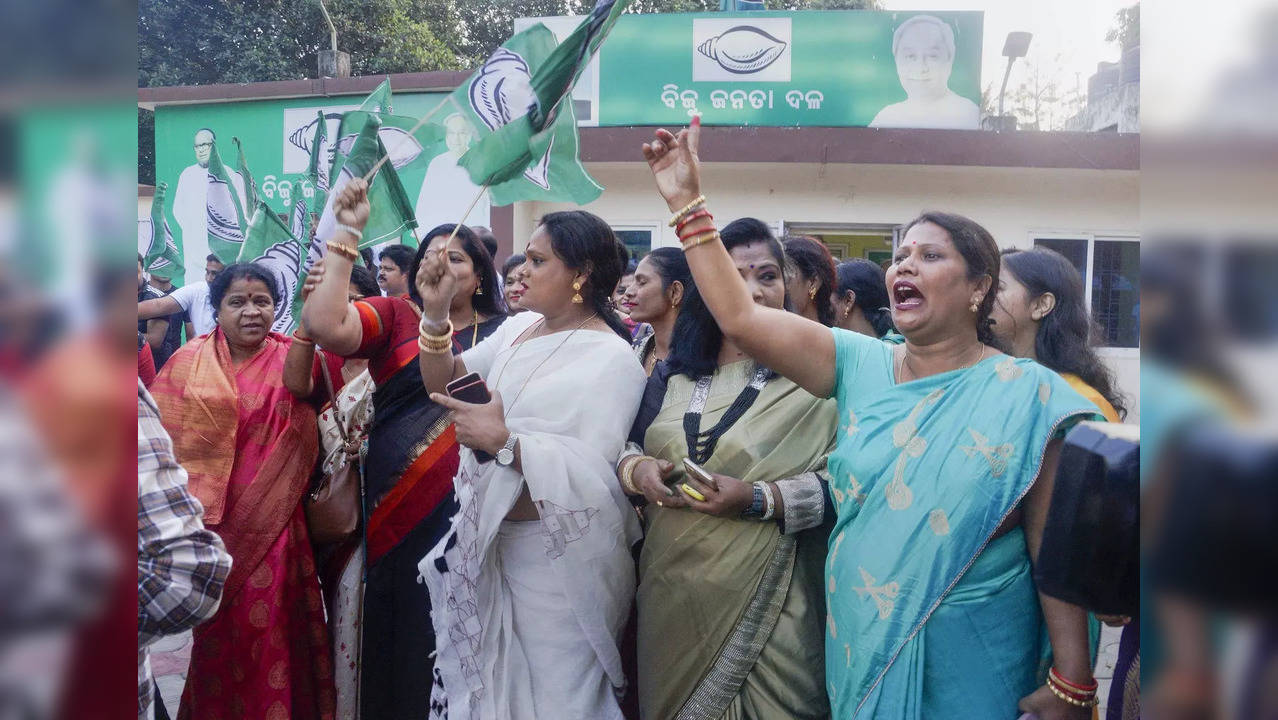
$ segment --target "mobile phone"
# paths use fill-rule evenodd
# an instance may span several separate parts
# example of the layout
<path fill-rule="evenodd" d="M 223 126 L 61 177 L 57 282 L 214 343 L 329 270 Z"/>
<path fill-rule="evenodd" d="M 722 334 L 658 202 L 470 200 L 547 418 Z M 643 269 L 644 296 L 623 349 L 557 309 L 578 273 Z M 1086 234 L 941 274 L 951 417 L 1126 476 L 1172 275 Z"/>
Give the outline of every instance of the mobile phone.
<path fill-rule="evenodd" d="M 445 389 L 449 396 L 467 403 L 478 404 L 485 404 L 491 401 L 491 396 L 485 382 L 478 373 L 472 372 L 447 384 Z M 473 451 L 476 458 L 480 463 L 485 463 L 493 460 L 495 457 L 486 452 L 477 449 Z"/>
<path fill-rule="evenodd" d="M 445 388 L 448 395 L 464 402 L 475 404 L 485 404 L 491 401 L 491 396 L 485 383 L 478 373 L 472 372 L 448 383 Z"/>
<path fill-rule="evenodd" d="M 684 458 L 682 462 L 685 472 L 690 476 L 717 491 L 718 487 L 716 482 L 711 474 L 688 458 Z"/>

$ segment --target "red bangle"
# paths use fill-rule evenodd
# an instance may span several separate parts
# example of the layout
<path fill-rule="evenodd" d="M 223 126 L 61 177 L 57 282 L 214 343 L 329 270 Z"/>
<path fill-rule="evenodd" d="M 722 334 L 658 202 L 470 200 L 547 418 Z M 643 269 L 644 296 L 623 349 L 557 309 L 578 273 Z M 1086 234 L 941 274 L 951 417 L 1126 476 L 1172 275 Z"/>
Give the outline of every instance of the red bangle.
<path fill-rule="evenodd" d="M 685 227 L 697 219 L 705 217 L 713 221 L 713 215 L 706 209 L 702 208 L 684 218 L 676 227 L 676 235 L 681 237 Z"/>
<path fill-rule="evenodd" d="M 1049 670 L 1049 676 L 1059 684 L 1063 686 L 1061 689 L 1073 691 L 1079 693 L 1095 693 L 1098 688 L 1098 683 L 1094 680 L 1088 685 L 1083 685 L 1067 680 L 1052 666 Z"/>
<path fill-rule="evenodd" d="M 307 344 L 314 344 L 313 339 L 300 334 L 296 331 L 292 332 L 292 337 L 296 340 L 300 341 Z"/>

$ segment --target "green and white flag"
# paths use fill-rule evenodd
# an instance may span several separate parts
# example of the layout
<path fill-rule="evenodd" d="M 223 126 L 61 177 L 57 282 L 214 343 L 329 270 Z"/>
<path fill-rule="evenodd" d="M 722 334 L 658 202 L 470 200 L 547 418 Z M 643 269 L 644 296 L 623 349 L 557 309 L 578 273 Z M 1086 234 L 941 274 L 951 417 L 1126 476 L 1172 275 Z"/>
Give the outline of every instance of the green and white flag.
<path fill-rule="evenodd" d="M 165 211 L 165 201 L 168 185 L 160 182 L 156 187 L 149 218 L 139 222 L 139 246 L 144 256 L 143 265 L 146 272 L 152 275 L 169 279 L 180 278 L 184 273 L 184 264 Z"/>
<path fill-rule="evenodd" d="M 603 190 L 586 172 L 579 159 L 576 121 L 570 94 L 577 79 L 626 6 L 629 0 L 599 0 L 590 14 L 563 43 L 556 46 L 553 34 L 540 23 L 518 34 L 493 53 L 468 81 L 448 99 L 470 123 L 478 139 L 458 161 L 477 185 L 490 185 L 492 205 L 503 205 L 522 200 L 587 203 L 596 199 Z"/>
<path fill-rule="evenodd" d="M 360 249 L 398 241 L 401 236 L 417 226 L 412 204 L 392 163 L 386 162 L 381 165 L 369 182 L 370 216 L 359 245 Z M 352 179 L 362 177 L 370 171 L 387 152 L 379 136 L 380 122 L 377 113 L 367 113 L 363 127 L 351 143 L 347 154 L 337 152 L 330 177 L 334 179 L 315 237 L 329 240 L 335 230 L 336 220 L 332 207 L 336 193 Z"/>
<path fill-rule="evenodd" d="M 215 141 L 211 149 L 208 167 L 208 185 L 206 198 L 208 243 L 210 250 L 225 264 L 230 264 L 238 257 L 243 244 L 247 225 L 240 195 L 241 189 L 232 183 L 232 178 L 222 161 Z M 237 175 L 236 180 L 242 181 Z"/>
<path fill-rule="evenodd" d="M 388 76 L 362 103 L 359 109 L 361 111 L 381 113 L 389 114 L 392 113 L 392 94 L 390 80 Z"/>
<path fill-rule="evenodd" d="M 446 131 L 443 126 L 429 122 L 415 129 L 418 121 L 414 118 L 364 111 L 351 111 L 343 114 L 336 141 L 336 155 L 349 155 L 352 146 L 369 117 L 376 117 L 380 125 L 377 135 L 390 154 L 389 162 L 398 172 L 410 167 L 425 168 L 431 160 L 447 149 L 445 143 Z"/>
<path fill-rule="evenodd" d="M 258 195 L 257 186 L 248 168 L 242 145 L 238 137 L 231 138 L 237 149 L 237 169 L 244 183 L 245 196 L 244 207 L 248 209 L 257 207 Z"/>
<path fill-rule="evenodd" d="M 259 200 L 238 256 L 235 260 L 239 262 L 252 262 L 268 270 L 275 278 L 282 300 L 275 308 L 275 318 L 272 328 L 274 332 L 290 333 L 300 317 L 300 292 L 303 266 L 306 255 L 306 245 L 295 237 L 281 219 L 263 202 Z"/>

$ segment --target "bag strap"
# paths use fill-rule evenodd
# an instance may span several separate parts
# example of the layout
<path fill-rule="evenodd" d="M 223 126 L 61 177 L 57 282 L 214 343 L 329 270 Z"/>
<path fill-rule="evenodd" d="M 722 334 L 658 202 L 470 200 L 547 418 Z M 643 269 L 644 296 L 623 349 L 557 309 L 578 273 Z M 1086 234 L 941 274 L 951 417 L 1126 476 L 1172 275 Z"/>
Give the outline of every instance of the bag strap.
<path fill-rule="evenodd" d="M 321 349 L 318 359 L 321 367 L 321 371 L 330 399 L 330 403 L 333 411 L 336 424 L 344 445 L 350 441 L 344 419 L 339 408 L 338 397 L 335 392 L 327 362 Z"/>

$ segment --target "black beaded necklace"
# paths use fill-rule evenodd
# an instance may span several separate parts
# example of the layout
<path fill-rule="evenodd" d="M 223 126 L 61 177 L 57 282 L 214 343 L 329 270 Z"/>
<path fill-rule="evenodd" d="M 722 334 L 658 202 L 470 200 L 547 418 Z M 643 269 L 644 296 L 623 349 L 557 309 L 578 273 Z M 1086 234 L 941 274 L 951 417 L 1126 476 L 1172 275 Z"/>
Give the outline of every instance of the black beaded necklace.
<path fill-rule="evenodd" d="M 720 438 L 735 424 L 754 403 L 762 389 L 775 374 L 767 368 L 758 366 L 750 383 L 739 393 L 718 423 L 704 433 L 700 430 L 702 415 L 708 396 L 713 376 L 707 375 L 700 378 L 695 386 L 688 410 L 684 415 L 683 424 L 687 442 L 689 459 L 698 464 L 703 464 L 711 458 Z"/>

